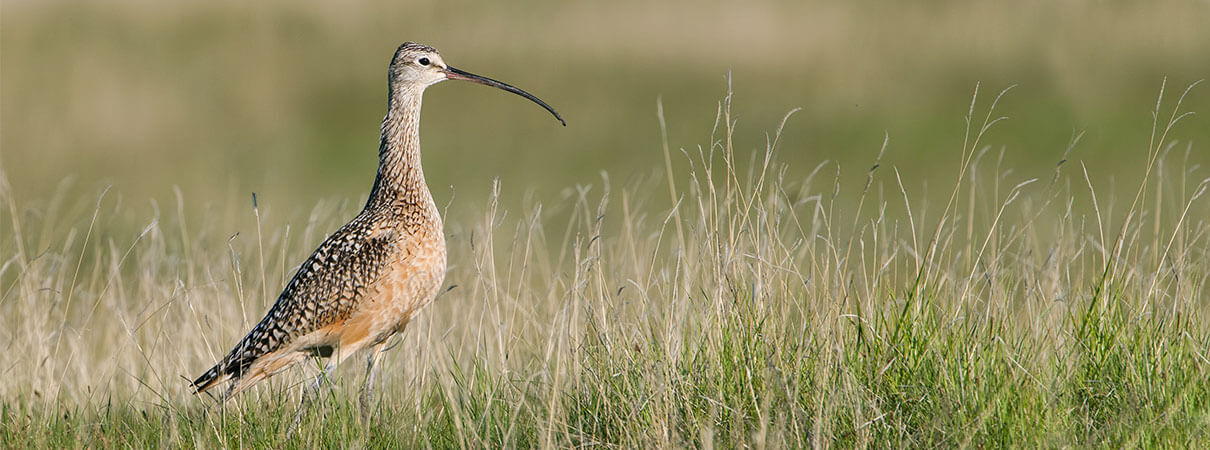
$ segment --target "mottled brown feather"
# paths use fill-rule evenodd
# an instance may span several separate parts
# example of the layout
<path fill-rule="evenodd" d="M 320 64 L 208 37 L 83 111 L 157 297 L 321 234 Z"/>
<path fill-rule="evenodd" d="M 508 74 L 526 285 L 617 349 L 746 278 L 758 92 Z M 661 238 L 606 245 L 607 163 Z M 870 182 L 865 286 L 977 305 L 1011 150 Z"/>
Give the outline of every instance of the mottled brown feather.
<path fill-rule="evenodd" d="M 418 129 L 421 95 L 425 86 L 403 80 L 399 65 L 423 55 L 439 58 L 433 48 L 406 42 L 396 53 L 389 68 L 390 90 L 387 114 L 383 121 L 379 152 L 379 170 L 365 207 L 355 218 L 328 237 L 300 267 L 262 320 L 221 360 L 192 383 L 199 393 L 221 382 L 232 379 L 231 395 L 314 354 L 329 352 L 336 364 L 359 350 L 379 344 L 404 328 L 414 313 L 434 298 L 444 277 L 446 258 L 442 222 L 421 171 Z"/>

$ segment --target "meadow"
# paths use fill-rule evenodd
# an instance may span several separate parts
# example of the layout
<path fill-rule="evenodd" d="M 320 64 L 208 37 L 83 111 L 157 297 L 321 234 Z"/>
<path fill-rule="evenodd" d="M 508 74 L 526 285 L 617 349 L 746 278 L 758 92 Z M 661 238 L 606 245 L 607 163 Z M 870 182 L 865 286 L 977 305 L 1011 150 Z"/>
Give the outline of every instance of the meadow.
<path fill-rule="evenodd" d="M 451 224 L 449 287 L 395 345 L 382 371 L 385 386 L 370 423 L 361 423 L 352 397 L 361 379 L 355 364 L 343 365 L 331 390 L 309 410 L 298 437 L 284 434 L 298 394 L 317 368 L 292 370 L 224 407 L 189 394 L 188 376 L 202 369 L 257 320 L 267 301 L 323 232 L 354 212 L 352 202 L 319 204 L 301 229 L 257 229 L 254 237 L 225 236 L 221 213 L 195 230 L 182 220 L 181 205 L 166 208 L 136 234 L 110 229 L 124 206 L 101 195 L 92 209 L 58 198 L 36 217 L 17 214 L 14 198 L 5 195 L 16 254 L 5 263 L 3 424 L 0 437 L 11 446 L 195 446 L 616 447 L 1025 446 L 1198 447 L 1210 442 L 1209 328 L 1207 321 L 1208 232 L 1205 170 L 1187 166 L 1171 131 L 1185 115 L 1179 105 L 1157 104 L 1153 145 L 1139 164 L 1143 180 L 1133 197 L 1100 196 L 1085 172 L 1058 161 L 1052 175 L 1022 180 L 996 164 L 981 139 L 999 117 L 972 102 L 966 144 L 951 162 L 955 169 L 946 204 L 914 203 L 897 173 L 874 160 L 856 204 L 838 204 L 839 178 L 824 165 L 805 178 L 790 178 L 774 157 L 779 130 L 760 154 L 736 154 L 729 96 L 721 102 L 712 145 L 679 156 L 693 181 L 680 187 L 661 178 L 619 188 L 606 176 L 568 200 L 511 213 L 496 207 L 507 191 L 497 186 L 480 221 Z M 553 234 L 544 224 L 555 209 L 567 211 L 566 232 Z M 666 189 L 677 207 L 653 210 L 647 198 Z M 86 228 L 68 228 L 60 248 L 51 233 L 91 215 Z M 258 208 L 225 213 L 261 215 Z"/>
<path fill-rule="evenodd" d="M 1029 9 L 989 4 L 875 7 L 858 2 L 715 2 L 713 10 L 672 3 L 625 7 L 537 2 L 524 10 L 462 1 L 345 9 L 307 2 L 247 7 L 225 2 L 169 7 L 133 0 L 112 6 L 4 2 L 0 38 L 0 343 L 0 442 L 6 447 L 430 447 L 791 448 L 814 447 L 1101 447 L 1194 448 L 1210 446 L 1210 174 L 1210 86 L 1205 7 L 1174 1 L 1144 5 L 1034 2 Z M 426 172 L 445 217 L 450 266 L 445 289 L 383 357 L 373 420 L 361 423 L 356 398 L 364 373 L 358 358 L 343 366 L 292 437 L 285 431 L 318 363 L 285 372 L 222 406 L 189 390 L 188 381 L 212 364 L 257 321 L 314 245 L 359 210 L 372 174 L 386 55 L 411 34 L 432 35 L 452 65 L 513 83 L 551 102 L 569 121 L 565 130 L 523 101 L 448 82 L 429 90 L 423 132 Z"/>

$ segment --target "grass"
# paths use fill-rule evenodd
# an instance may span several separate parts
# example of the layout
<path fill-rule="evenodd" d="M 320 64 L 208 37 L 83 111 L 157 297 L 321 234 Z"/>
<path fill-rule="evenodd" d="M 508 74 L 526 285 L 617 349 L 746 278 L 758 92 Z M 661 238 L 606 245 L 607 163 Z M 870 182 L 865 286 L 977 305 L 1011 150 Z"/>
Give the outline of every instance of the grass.
<path fill-rule="evenodd" d="M 361 424 L 356 406 L 360 364 L 346 364 L 303 420 L 301 436 L 284 436 L 301 386 L 317 370 L 307 366 L 275 377 L 223 407 L 189 394 L 187 379 L 205 369 L 258 319 L 279 287 L 322 236 L 352 214 L 359 202 L 322 203 L 307 214 L 288 216 L 282 229 L 260 228 L 262 218 L 279 214 L 268 205 L 213 207 L 204 219 L 187 219 L 184 205 L 155 205 L 149 218 L 112 193 L 74 204 L 68 187 L 48 203 L 24 204 L 0 183 L 4 260 L 0 266 L 0 338 L 10 349 L 0 354 L 0 441 L 11 447 L 704 447 L 1202 447 L 1210 445 L 1210 322 L 1206 321 L 1210 243 L 1205 168 L 1186 162 L 1197 145 L 1180 140 L 1181 101 L 1157 101 L 1150 145 L 1131 164 L 1142 183 L 1113 189 L 1094 185 L 1084 166 L 1070 161 L 1080 144 L 1055 157 L 1054 171 L 1035 175 L 1013 174 L 1011 156 L 984 143 L 999 116 L 981 93 L 971 101 L 965 142 L 944 165 L 951 175 L 927 180 L 902 178 L 896 168 L 879 166 L 889 145 L 869 149 L 870 165 L 861 184 L 846 183 L 839 166 L 825 162 L 809 172 L 777 163 L 783 121 L 760 152 L 738 152 L 730 95 L 721 102 L 708 145 L 676 151 L 664 146 L 667 177 L 577 186 L 557 201 L 521 196 L 517 212 L 499 206 L 510 194 L 497 183 L 480 220 L 447 223 L 451 262 L 446 291 L 409 329 L 383 361 L 380 398 L 372 422 Z M 940 197 L 911 193 L 929 185 L 943 187 Z M 669 196 L 673 209 L 653 207 Z"/>

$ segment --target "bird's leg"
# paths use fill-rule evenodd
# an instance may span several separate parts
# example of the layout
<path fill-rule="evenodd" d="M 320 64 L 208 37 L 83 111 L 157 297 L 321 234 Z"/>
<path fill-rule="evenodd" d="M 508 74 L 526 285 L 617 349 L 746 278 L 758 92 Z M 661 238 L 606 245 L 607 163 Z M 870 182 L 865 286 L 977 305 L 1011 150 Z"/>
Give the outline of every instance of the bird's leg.
<path fill-rule="evenodd" d="M 376 374 L 376 366 L 379 358 L 383 352 L 384 342 L 375 345 L 369 349 L 367 357 L 366 378 L 360 396 L 361 415 L 363 423 L 368 425 L 369 415 L 373 395 L 372 392 Z"/>
<path fill-rule="evenodd" d="M 298 408 L 287 431 L 286 438 L 291 437 L 298 428 L 301 422 L 304 411 L 313 398 L 318 396 L 319 391 L 333 371 L 335 367 L 335 363 L 328 363 L 321 373 L 317 375 L 313 383 L 308 387 L 304 388 Z"/>

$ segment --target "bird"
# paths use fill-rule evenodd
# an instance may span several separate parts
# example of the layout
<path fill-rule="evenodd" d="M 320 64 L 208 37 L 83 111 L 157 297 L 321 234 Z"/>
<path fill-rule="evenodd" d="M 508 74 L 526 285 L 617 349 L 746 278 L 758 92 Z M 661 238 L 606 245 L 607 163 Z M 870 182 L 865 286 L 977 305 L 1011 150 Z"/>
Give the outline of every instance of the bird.
<path fill-rule="evenodd" d="M 533 95 L 511 85 L 449 66 L 434 47 L 407 41 L 397 48 L 388 66 L 388 108 L 381 126 L 377 174 L 364 208 L 352 220 L 328 236 L 300 266 L 263 318 L 220 360 L 191 383 L 195 394 L 200 394 L 223 382 L 229 383 L 220 403 L 294 364 L 312 357 L 327 357 L 324 371 L 316 378 L 316 389 L 334 367 L 358 351 L 367 351 L 366 379 L 361 394 L 363 417 L 373 388 L 375 367 L 389 338 L 403 331 L 419 310 L 435 299 L 444 279 L 447 261 L 443 222 L 422 172 L 419 136 L 419 123 L 423 93 L 429 87 L 446 80 L 462 80 L 497 88 L 522 96 L 547 110 L 566 127 L 566 122 L 551 106 Z"/>

